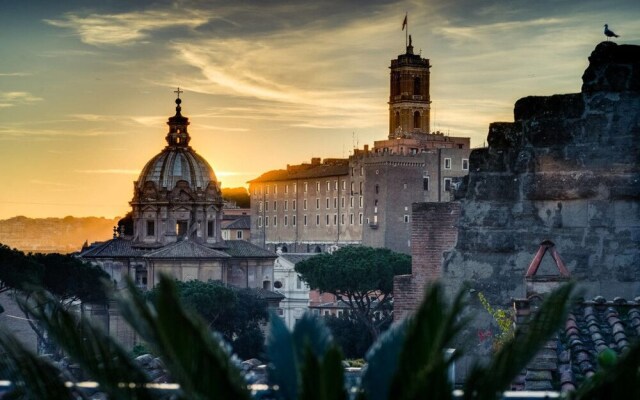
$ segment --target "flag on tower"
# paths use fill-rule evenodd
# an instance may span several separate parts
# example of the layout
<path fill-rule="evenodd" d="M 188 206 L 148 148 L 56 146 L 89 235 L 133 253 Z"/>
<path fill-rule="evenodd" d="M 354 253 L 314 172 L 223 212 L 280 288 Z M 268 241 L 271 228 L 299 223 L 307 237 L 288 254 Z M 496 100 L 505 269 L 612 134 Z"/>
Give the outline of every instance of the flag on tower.
<path fill-rule="evenodd" d="M 402 29 L 404 32 L 404 30 L 407 25 L 407 14 L 406 14 L 404 19 L 403 22 Z"/>

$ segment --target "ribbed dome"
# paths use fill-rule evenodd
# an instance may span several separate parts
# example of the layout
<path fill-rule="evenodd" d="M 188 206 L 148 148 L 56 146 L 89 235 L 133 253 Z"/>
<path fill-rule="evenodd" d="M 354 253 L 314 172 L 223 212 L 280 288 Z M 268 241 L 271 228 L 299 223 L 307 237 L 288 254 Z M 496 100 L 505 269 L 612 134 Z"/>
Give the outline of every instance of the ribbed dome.
<path fill-rule="evenodd" d="M 189 146 L 190 138 L 187 128 L 189 124 L 188 118 L 181 115 L 181 100 L 179 97 L 176 101 L 176 114 L 168 119 L 169 131 L 166 137 L 167 145 L 163 151 L 151 159 L 142 170 L 137 182 L 138 189 L 142 189 L 146 182 L 152 181 L 158 189 L 165 189 L 172 190 L 178 181 L 186 181 L 192 190 L 200 189 L 205 190 L 211 181 L 218 183 L 213 170 L 204 158 L 199 155 Z"/>
<path fill-rule="evenodd" d="M 189 147 L 178 147 L 168 146 L 164 150 L 149 161 L 142 170 L 137 182 L 138 189 L 142 189 L 145 183 L 149 181 L 153 182 L 158 189 L 165 188 L 170 190 L 174 188 L 177 182 L 181 180 L 187 181 L 192 189 L 198 188 L 205 189 L 211 181 L 217 182 L 216 177 L 212 168 L 206 160 Z"/>

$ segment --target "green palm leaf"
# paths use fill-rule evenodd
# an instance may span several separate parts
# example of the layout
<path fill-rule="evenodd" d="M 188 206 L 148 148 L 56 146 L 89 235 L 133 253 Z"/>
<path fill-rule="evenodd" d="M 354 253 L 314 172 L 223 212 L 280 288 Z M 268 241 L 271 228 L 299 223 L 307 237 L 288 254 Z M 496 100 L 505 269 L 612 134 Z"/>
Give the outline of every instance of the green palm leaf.
<path fill-rule="evenodd" d="M 220 337 L 209 330 L 205 322 L 194 313 L 188 311 L 182 306 L 173 280 L 166 276 L 161 276 L 157 296 L 153 305 L 147 303 L 136 290 L 132 282 L 128 282 L 128 296 L 119 302 L 121 313 L 126 320 L 163 361 L 172 376 L 179 384 L 184 397 L 190 399 L 250 399 L 246 384 L 239 370 L 234 364 L 227 346 Z"/>

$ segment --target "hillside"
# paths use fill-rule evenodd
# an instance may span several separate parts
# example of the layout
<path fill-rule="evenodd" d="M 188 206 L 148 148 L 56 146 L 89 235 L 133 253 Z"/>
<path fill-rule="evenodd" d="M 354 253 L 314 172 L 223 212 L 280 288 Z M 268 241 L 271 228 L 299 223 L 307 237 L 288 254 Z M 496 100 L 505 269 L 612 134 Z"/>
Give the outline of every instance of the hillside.
<path fill-rule="evenodd" d="M 13 247 L 26 252 L 55 252 L 68 253 L 80 250 L 85 241 L 92 242 L 111 238 L 113 226 L 117 224 L 118 218 L 110 219 L 99 217 L 88 217 L 78 218 L 69 216 L 64 218 L 30 218 L 19 216 L 4 220 L 0 220 L 0 243 Z"/>

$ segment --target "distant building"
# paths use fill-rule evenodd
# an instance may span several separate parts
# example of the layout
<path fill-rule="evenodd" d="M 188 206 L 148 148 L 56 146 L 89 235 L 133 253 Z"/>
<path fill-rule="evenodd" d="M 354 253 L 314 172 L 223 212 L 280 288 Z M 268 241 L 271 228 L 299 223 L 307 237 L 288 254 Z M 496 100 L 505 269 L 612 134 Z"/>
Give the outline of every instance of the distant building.
<path fill-rule="evenodd" d="M 142 289 L 152 289 L 158 282 L 159 274 L 163 273 L 182 281 L 197 280 L 205 281 L 214 280 L 242 288 L 253 288 L 275 308 L 281 295 L 271 292 L 273 281 L 273 266 L 276 254 L 244 240 L 224 240 L 222 233 L 223 218 L 222 214 L 223 206 L 220 187 L 212 168 L 205 159 L 189 146 L 188 119 L 181 115 L 181 101 L 178 97 L 175 117 L 168 118 L 169 131 L 166 136 L 167 146 L 146 164 L 134 186 L 131 217 L 122 221 L 120 229 L 114 231 L 114 239 L 84 248 L 79 257 L 102 267 L 110 276 L 117 288 L 122 288 L 126 277 L 130 277 Z M 118 315 L 110 315 L 106 323 L 112 333 L 125 344 L 132 345 L 135 339 Z M 227 229 L 236 235 L 245 229 Z M 242 218 L 247 219 L 239 215 L 236 223 L 242 226 Z"/>
<path fill-rule="evenodd" d="M 250 241 L 250 216 L 248 215 L 234 216 L 234 218 L 230 219 L 225 215 L 222 222 L 221 232 L 223 240 L 243 240 Z"/>
<path fill-rule="evenodd" d="M 288 328 L 292 330 L 295 325 L 296 321 L 300 319 L 304 313 L 308 311 L 310 300 L 310 291 L 308 286 L 295 271 L 295 265 L 299 262 L 303 261 L 315 255 L 315 253 L 282 253 L 276 260 L 274 266 L 274 291 L 286 296 L 280 303 L 277 314 L 283 318 Z"/>
<path fill-rule="evenodd" d="M 330 251 L 337 246 L 361 244 L 377 247 L 386 247 L 399 252 L 410 253 L 411 217 L 411 204 L 415 202 L 442 202 L 451 200 L 451 193 L 469 170 L 470 139 L 465 137 L 451 137 L 440 132 L 430 133 L 429 60 L 413 53 L 413 47 L 408 45 L 405 53 L 391 61 L 388 139 L 374 142 L 374 148 L 355 149 L 353 155 L 344 159 L 327 159 L 313 158 L 310 163 L 287 165 L 286 169 L 269 171 L 250 181 L 251 211 L 251 242 L 274 251 L 278 249 L 284 252 L 317 252 Z"/>

